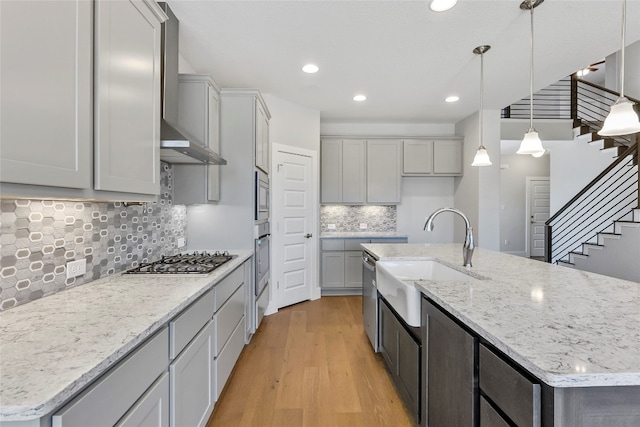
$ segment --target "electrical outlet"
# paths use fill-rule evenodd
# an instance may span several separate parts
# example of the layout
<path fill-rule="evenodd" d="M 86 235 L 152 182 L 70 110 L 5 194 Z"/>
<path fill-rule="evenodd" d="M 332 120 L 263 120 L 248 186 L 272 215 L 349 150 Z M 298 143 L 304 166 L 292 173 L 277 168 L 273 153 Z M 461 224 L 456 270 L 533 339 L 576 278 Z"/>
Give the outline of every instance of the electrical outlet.
<path fill-rule="evenodd" d="M 77 260 L 68 262 L 66 266 L 67 279 L 72 278 L 86 274 L 86 259 L 85 258 Z"/>
<path fill-rule="evenodd" d="M 509 245 L 509 240 L 507 239 L 504 240 L 504 245 L 507 246 Z"/>
<path fill-rule="evenodd" d="M 334 224 L 328 224 L 327 227 L 329 230 L 334 230 L 336 229 L 336 225 Z"/>
<path fill-rule="evenodd" d="M 365 229 L 369 228 L 368 227 L 367 223 L 360 223 L 359 228 L 364 230 Z"/>
<path fill-rule="evenodd" d="M 180 248 L 184 247 L 186 243 L 186 239 L 182 237 L 177 239 L 177 244 L 178 248 Z"/>

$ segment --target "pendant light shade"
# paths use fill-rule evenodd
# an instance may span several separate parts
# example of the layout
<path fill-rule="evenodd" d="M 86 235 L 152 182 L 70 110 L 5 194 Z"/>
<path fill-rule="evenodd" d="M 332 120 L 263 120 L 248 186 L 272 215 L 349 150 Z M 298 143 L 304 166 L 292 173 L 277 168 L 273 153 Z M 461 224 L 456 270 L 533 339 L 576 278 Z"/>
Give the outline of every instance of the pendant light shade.
<path fill-rule="evenodd" d="M 624 61 L 625 47 L 626 19 L 626 0 L 623 0 L 622 15 L 621 48 L 620 75 L 620 96 L 611 109 L 609 114 L 604 122 L 602 130 L 598 132 L 601 136 L 620 136 L 635 133 L 640 131 L 640 122 L 637 114 L 633 108 L 634 103 L 628 100 L 624 95 L 624 71 L 625 65 Z"/>
<path fill-rule="evenodd" d="M 535 157 L 540 157 L 546 152 L 536 130 L 533 127 L 533 85 L 534 63 L 534 27 L 533 14 L 534 8 L 540 5 L 545 0 L 524 0 L 520 5 L 520 9 L 525 10 L 530 10 L 530 28 L 531 32 L 530 45 L 531 49 L 530 56 L 530 112 L 530 126 L 529 131 L 525 134 L 523 139 L 517 152 L 517 154 L 529 154 Z"/>
<path fill-rule="evenodd" d="M 471 166 L 488 166 L 492 165 L 487 151 L 483 144 L 483 56 L 490 48 L 489 44 L 476 47 L 472 52 L 481 56 L 481 67 L 480 90 L 480 99 L 479 122 L 479 139 L 480 143 L 475 155 Z"/>

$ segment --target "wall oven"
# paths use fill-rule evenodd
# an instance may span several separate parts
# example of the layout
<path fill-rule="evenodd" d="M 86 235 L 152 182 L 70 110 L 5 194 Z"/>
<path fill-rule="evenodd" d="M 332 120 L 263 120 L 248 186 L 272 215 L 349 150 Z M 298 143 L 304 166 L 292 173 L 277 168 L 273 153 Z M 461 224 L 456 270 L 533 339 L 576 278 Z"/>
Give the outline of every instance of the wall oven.
<path fill-rule="evenodd" d="M 268 220 L 269 216 L 269 179 L 267 174 L 261 171 L 255 171 L 255 215 L 254 219 L 257 221 L 261 221 Z"/>
<path fill-rule="evenodd" d="M 255 241 L 255 276 L 254 280 L 255 286 L 253 294 L 254 300 L 254 323 L 256 331 L 264 315 L 269 299 L 268 290 L 268 286 L 270 279 L 270 227 L 269 222 L 264 222 L 256 225 L 257 233 L 257 238 Z"/>

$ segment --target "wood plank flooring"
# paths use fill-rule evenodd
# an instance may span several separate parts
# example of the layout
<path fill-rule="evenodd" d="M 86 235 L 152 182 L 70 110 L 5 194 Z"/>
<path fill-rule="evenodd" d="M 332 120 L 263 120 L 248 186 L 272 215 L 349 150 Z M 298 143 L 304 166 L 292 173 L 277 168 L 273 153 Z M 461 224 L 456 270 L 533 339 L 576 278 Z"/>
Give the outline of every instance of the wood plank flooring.
<path fill-rule="evenodd" d="M 259 427 L 331 427 L 414 426 L 412 419 L 399 397 L 385 369 L 381 356 L 373 352 L 362 325 L 361 297 L 352 296 L 322 297 L 282 309 L 278 313 L 264 318 L 259 330 L 245 347 L 206 427 Z"/>

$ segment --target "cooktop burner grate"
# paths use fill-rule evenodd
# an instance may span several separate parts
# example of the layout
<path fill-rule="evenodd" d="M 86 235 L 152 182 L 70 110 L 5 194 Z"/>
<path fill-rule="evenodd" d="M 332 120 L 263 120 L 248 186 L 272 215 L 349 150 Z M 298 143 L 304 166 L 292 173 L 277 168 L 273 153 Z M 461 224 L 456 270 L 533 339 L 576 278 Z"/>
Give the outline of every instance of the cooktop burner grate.
<path fill-rule="evenodd" d="M 143 263 L 138 266 L 126 271 L 125 274 L 208 274 L 236 256 L 225 252 L 216 251 L 215 253 L 201 252 L 194 252 L 190 254 L 183 254 L 163 257 L 159 260 L 148 263 Z"/>

